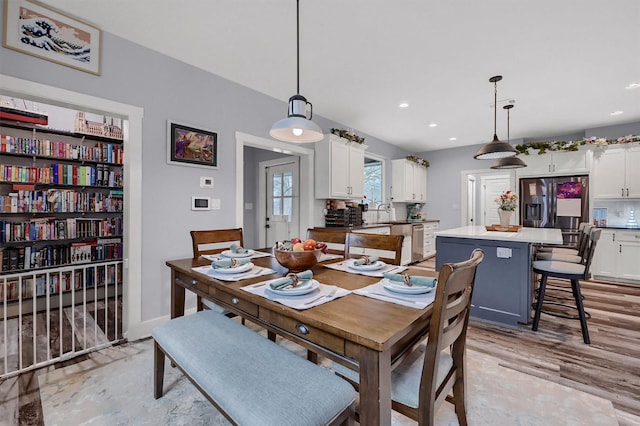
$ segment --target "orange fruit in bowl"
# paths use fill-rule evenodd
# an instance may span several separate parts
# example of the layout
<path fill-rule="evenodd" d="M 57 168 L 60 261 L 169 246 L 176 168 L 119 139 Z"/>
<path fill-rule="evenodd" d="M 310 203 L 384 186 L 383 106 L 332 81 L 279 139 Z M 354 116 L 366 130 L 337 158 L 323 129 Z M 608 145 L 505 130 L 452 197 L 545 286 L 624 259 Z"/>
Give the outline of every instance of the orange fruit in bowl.
<path fill-rule="evenodd" d="M 316 249 L 316 241 L 312 239 L 308 239 L 303 243 L 303 247 L 305 251 L 311 251 Z"/>

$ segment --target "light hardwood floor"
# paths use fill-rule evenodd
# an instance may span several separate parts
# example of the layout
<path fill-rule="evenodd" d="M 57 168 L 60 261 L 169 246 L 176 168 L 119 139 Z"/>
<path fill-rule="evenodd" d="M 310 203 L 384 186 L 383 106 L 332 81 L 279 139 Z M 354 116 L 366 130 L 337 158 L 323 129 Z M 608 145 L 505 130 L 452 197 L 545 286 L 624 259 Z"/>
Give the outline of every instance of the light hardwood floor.
<path fill-rule="evenodd" d="M 591 281 L 582 281 L 581 288 L 583 293 L 585 308 L 592 316 L 588 323 L 591 340 L 590 346 L 583 343 L 579 321 L 563 319 L 543 314 L 537 332 L 532 331 L 530 325 L 522 325 L 518 330 L 472 320 L 469 327 L 467 344 L 469 348 L 503 359 L 503 365 L 533 376 L 539 377 L 604 398 L 612 402 L 621 425 L 640 425 L 640 286 Z M 435 260 L 428 260 L 417 265 L 433 271 Z"/>
<path fill-rule="evenodd" d="M 591 281 L 582 283 L 586 309 L 593 315 L 588 322 L 592 345 L 583 344 L 579 322 L 542 315 L 538 332 L 533 332 L 528 325 L 513 329 L 471 320 L 468 335 L 468 347 L 501 359 L 504 366 L 530 375 L 539 377 L 604 398 L 611 401 L 622 426 L 640 425 L 640 286 L 621 285 Z M 21 375 L 16 382 L 19 389 L 19 416 L 21 425 L 44 425 L 37 378 L 41 371 L 34 371 Z M 434 270 L 434 260 L 429 260 L 416 265 L 430 270 Z M 83 356 L 77 359 L 46 368 L 59 368 L 87 358 Z"/>

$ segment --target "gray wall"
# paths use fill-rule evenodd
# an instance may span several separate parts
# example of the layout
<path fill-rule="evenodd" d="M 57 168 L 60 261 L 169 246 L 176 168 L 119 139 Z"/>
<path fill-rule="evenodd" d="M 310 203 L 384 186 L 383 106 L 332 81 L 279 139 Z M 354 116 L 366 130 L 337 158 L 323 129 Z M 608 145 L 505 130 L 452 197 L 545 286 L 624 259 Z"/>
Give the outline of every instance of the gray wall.
<path fill-rule="evenodd" d="M 235 131 L 266 137 L 272 124 L 282 118 L 287 109 L 285 103 L 122 39 L 104 31 L 102 51 L 102 76 L 96 76 L 0 47 L 0 73 L 18 78 L 111 100 L 144 108 L 142 152 L 142 206 L 143 215 L 142 236 L 142 302 L 141 311 L 143 321 L 169 315 L 169 272 L 164 263 L 167 259 L 191 257 L 189 230 L 233 227 L 236 221 L 235 202 Z M 217 131 L 219 139 L 219 168 L 215 170 L 172 165 L 166 163 L 166 120 L 171 120 Z M 193 195 L 210 196 L 221 200 L 222 210 L 193 213 L 190 209 L 190 200 Z M 402 158 L 407 152 L 365 135 L 372 151 L 390 158 Z M 317 116 L 313 119 L 327 132 L 331 127 L 347 127 Z M 214 177 L 214 188 L 199 188 L 200 175 Z M 0 22 L 4 21 L 4 10 L 0 10 Z"/>

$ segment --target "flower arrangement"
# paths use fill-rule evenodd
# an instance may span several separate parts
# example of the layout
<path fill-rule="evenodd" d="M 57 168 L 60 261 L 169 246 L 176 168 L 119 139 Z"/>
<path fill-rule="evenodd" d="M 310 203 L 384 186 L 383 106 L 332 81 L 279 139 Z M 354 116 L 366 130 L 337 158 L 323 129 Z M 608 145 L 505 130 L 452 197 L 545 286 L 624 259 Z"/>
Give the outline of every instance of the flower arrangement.
<path fill-rule="evenodd" d="M 513 192 L 508 190 L 495 199 L 495 201 L 499 206 L 499 210 L 508 211 L 513 211 L 517 208 L 517 204 L 518 196 Z"/>
<path fill-rule="evenodd" d="M 340 137 L 359 144 L 363 144 L 365 139 L 364 137 L 361 137 L 356 134 L 353 130 L 349 129 L 338 129 L 332 128 L 330 131 L 331 133 Z"/>
<path fill-rule="evenodd" d="M 590 145 L 605 146 L 615 144 L 625 144 L 629 143 L 640 142 L 640 135 L 628 135 L 615 139 L 611 139 L 592 137 L 574 141 L 535 142 L 516 145 L 516 149 L 521 153 L 525 155 L 529 155 L 528 149 L 530 148 L 538 150 L 538 155 L 544 154 L 548 151 L 577 151 L 579 146 L 584 145 Z"/>
<path fill-rule="evenodd" d="M 416 163 L 426 168 L 430 165 L 428 161 L 422 158 L 414 156 L 415 155 L 409 155 L 405 157 L 408 160 Z"/>

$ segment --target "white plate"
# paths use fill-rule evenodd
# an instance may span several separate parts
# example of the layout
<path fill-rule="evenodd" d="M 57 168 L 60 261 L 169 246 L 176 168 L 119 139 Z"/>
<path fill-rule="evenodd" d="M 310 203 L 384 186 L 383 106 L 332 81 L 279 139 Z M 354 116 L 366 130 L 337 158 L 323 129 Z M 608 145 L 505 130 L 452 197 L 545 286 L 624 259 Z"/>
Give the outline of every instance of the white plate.
<path fill-rule="evenodd" d="M 399 282 L 395 282 L 386 278 L 381 281 L 382 286 L 386 289 L 393 292 L 408 294 L 422 294 L 427 293 L 433 291 L 436 287 L 417 286 L 413 286 L 409 287 Z"/>
<path fill-rule="evenodd" d="M 227 274 L 231 274 L 247 272 L 253 268 L 254 264 L 250 262 L 247 263 L 236 267 L 224 268 L 212 268 L 212 270 L 216 273 Z"/>
<path fill-rule="evenodd" d="M 278 290 L 272 289 L 268 283 L 265 289 L 271 292 L 278 295 L 284 295 L 288 296 L 301 295 L 307 294 L 313 291 L 319 287 L 319 282 L 313 279 L 312 279 L 307 282 L 303 284 L 296 287 L 291 287 L 284 289 Z"/>
<path fill-rule="evenodd" d="M 237 253 L 230 251 L 232 250 L 227 250 L 220 253 L 222 255 L 231 258 L 243 258 L 252 256 L 254 253 L 254 251 L 249 249 L 247 253 Z"/>
<path fill-rule="evenodd" d="M 356 265 L 354 264 L 355 260 L 349 260 L 348 263 L 348 267 L 355 270 L 364 271 L 373 271 L 381 269 L 386 265 L 385 263 L 381 261 L 377 261 L 371 264 L 365 265 Z"/>

